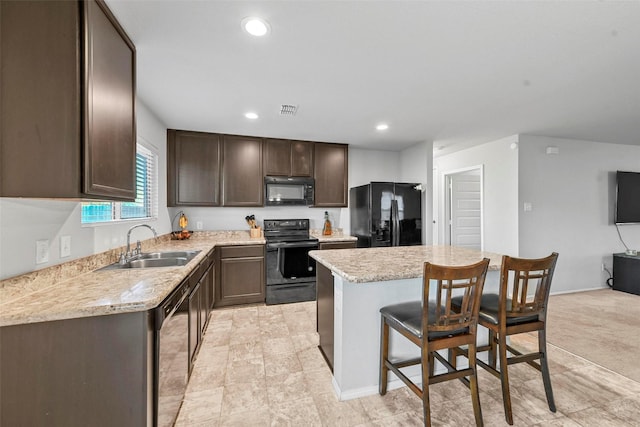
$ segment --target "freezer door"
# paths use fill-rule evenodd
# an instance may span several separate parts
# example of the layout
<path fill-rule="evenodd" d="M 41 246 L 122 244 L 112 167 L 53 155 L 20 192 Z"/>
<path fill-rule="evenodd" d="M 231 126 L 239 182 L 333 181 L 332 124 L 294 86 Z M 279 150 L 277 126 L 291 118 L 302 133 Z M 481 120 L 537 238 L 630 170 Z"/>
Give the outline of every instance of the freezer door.
<path fill-rule="evenodd" d="M 395 245 L 406 246 L 422 244 L 422 192 L 414 188 L 419 184 L 411 183 L 394 183 L 394 189 L 395 201 L 394 206 L 397 211 L 395 226 L 393 230 Z"/>
<path fill-rule="evenodd" d="M 394 199 L 394 184 L 385 182 L 371 182 L 371 193 L 370 197 L 371 201 L 371 247 L 378 247 L 393 246 L 391 233 L 393 220 L 392 213 L 392 207 Z"/>

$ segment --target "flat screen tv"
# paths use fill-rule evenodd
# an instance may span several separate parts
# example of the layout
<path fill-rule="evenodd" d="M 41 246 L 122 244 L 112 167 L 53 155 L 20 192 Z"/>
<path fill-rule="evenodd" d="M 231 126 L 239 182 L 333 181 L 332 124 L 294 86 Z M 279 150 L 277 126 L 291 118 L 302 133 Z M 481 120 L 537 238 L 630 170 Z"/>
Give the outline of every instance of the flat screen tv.
<path fill-rule="evenodd" d="M 617 171 L 616 178 L 617 187 L 616 196 L 616 208 L 615 221 L 617 224 L 632 223 L 640 223 L 640 172 L 631 172 Z"/>

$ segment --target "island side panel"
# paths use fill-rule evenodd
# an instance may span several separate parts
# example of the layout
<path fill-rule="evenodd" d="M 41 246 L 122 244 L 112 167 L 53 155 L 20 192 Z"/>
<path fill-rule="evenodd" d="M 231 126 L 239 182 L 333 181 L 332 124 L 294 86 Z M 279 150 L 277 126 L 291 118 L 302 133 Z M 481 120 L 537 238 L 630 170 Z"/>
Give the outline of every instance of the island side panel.
<path fill-rule="evenodd" d="M 332 371 L 334 362 L 334 281 L 332 273 L 329 269 L 318 262 L 316 269 L 317 315 L 317 331 L 319 335 L 319 348 Z"/>
<path fill-rule="evenodd" d="M 152 426 L 152 401 L 153 333 L 152 316 L 147 312 L 130 313 L 0 327 L 0 396 L 0 425 L 15 426 L 39 425 L 60 426 Z"/>

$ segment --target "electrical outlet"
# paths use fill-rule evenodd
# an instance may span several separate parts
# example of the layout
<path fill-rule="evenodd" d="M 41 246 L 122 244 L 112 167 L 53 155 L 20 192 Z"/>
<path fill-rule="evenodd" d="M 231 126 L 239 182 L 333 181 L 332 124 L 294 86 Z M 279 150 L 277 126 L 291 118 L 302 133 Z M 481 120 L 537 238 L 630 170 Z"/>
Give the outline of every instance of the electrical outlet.
<path fill-rule="evenodd" d="M 604 272 L 605 270 L 605 265 L 603 262 L 601 265 L 601 271 Z"/>
<path fill-rule="evenodd" d="M 198 230 L 202 230 L 203 228 L 203 222 L 201 221 L 197 221 L 196 224 L 196 229 Z"/>
<path fill-rule="evenodd" d="M 61 258 L 70 256 L 71 250 L 71 236 L 67 235 L 63 236 L 61 236 L 60 241 L 60 256 Z"/>
<path fill-rule="evenodd" d="M 45 263 L 49 261 L 49 240 L 45 239 L 46 240 L 40 240 L 36 241 L 36 264 L 40 264 Z"/>

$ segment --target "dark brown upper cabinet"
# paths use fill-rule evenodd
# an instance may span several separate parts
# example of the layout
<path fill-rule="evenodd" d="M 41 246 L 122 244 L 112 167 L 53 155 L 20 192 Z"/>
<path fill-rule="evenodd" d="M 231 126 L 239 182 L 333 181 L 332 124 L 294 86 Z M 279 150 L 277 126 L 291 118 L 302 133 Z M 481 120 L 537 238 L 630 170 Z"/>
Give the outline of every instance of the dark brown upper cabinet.
<path fill-rule="evenodd" d="M 307 141 L 294 141 L 278 139 L 264 139 L 264 172 L 266 176 L 279 176 L 308 177 L 312 177 L 313 155 L 313 151 L 314 143 Z"/>
<path fill-rule="evenodd" d="M 223 206 L 263 206 L 263 163 L 262 142 L 261 138 L 241 136 L 223 135 L 223 159 L 222 186 Z"/>
<path fill-rule="evenodd" d="M 348 204 L 348 146 L 343 144 L 315 143 L 314 152 L 315 207 L 346 207 Z"/>
<path fill-rule="evenodd" d="M 2 95 L 0 152 L 0 197 L 88 198 L 123 200 L 135 200 L 135 158 L 136 142 L 135 119 L 135 47 L 103 1 L 0 1 L 1 54 L 2 70 L 0 89 Z"/>
<path fill-rule="evenodd" d="M 221 156 L 221 150 L 220 135 L 216 134 L 175 130 L 167 130 L 167 137 L 167 201 L 169 206 L 220 206 Z"/>

